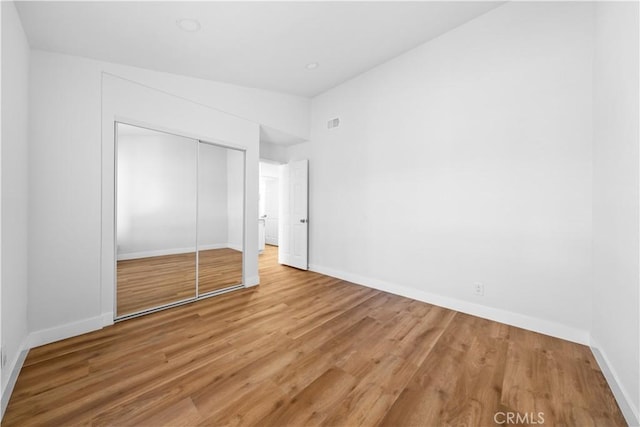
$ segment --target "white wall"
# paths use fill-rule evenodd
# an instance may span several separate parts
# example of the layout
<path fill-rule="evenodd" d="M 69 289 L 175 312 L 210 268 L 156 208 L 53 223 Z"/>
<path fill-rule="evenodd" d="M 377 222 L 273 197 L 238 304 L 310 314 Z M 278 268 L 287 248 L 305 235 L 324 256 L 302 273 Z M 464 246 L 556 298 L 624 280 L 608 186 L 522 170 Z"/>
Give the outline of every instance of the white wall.
<path fill-rule="evenodd" d="M 591 306 L 591 214 L 593 5 L 588 3 L 538 3 L 510 2 L 444 35 L 312 99 L 311 142 L 289 148 L 290 158 L 310 158 L 310 265 L 315 270 L 576 341 L 588 342 Z M 473 282 L 483 282 L 486 291 L 483 297 L 473 295 Z M 327 130 L 328 119 L 340 118 L 340 127 Z"/>
<path fill-rule="evenodd" d="M 196 215 L 197 201 L 196 197 L 197 185 L 196 177 L 197 153 L 197 140 L 150 131 L 145 135 L 130 135 L 125 133 L 127 126 L 119 125 L 118 146 L 118 166 L 117 247 L 118 259 L 129 259 L 142 257 L 195 251 L 196 241 Z M 201 193 L 213 197 L 203 198 L 201 206 L 203 217 L 210 218 L 209 211 L 215 213 L 217 205 L 222 201 L 226 212 L 226 177 L 221 186 L 225 192 L 215 201 L 216 191 L 205 191 Z M 226 221 L 223 222 L 224 237 L 216 243 L 226 242 Z M 215 180 L 204 180 L 205 184 L 217 185 Z M 204 232 L 202 237 L 211 235 Z M 202 223 L 209 225 L 211 220 Z"/>
<path fill-rule="evenodd" d="M 592 345 L 606 361 L 603 371 L 616 381 L 621 389 L 612 386 L 620 402 L 627 402 L 628 408 L 621 405 L 630 424 L 640 424 L 640 300 L 639 242 L 640 236 L 639 191 L 639 113 L 638 105 L 639 47 L 638 43 L 639 10 L 637 2 L 603 2 L 597 4 L 595 26 L 593 196 L 593 219 L 594 285 L 592 332 Z"/>
<path fill-rule="evenodd" d="M 30 81 L 30 201 L 31 205 L 29 247 L 30 270 L 29 303 L 29 327 L 32 332 L 32 344 L 38 344 L 94 329 L 112 320 L 113 300 L 113 121 L 118 120 L 208 141 L 219 141 L 247 150 L 246 199 L 247 217 L 257 218 L 258 183 L 258 147 L 259 125 L 233 115 L 225 114 L 187 98 L 198 87 L 199 81 L 184 84 L 190 88 L 182 93 L 176 85 L 176 95 L 154 88 L 152 84 L 164 81 L 161 73 L 139 71 L 150 79 L 143 85 L 102 72 L 120 70 L 120 66 L 69 56 L 33 51 L 31 56 L 32 70 Z M 257 225 L 252 222 L 245 235 L 245 263 L 247 284 L 257 284 Z M 170 75 L 166 84 L 175 81 Z"/>
<path fill-rule="evenodd" d="M 55 61 L 58 56 L 42 55 L 32 51 L 29 102 L 29 181 L 29 256 L 30 266 L 29 289 L 29 330 L 36 331 L 93 318 L 101 314 L 100 298 L 101 202 L 101 152 L 100 148 L 101 100 L 100 72 L 83 62 L 81 66 L 70 60 Z M 78 333 L 85 332 L 80 327 Z"/>
<path fill-rule="evenodd" d="M 13 385 L 10 376 L 18 373 L 13 370 L 20 367 L 19 359 L 27 334 L 27 288 L 28 272 L 27 268 L 28 168 L 27 158 L 28 132 L 28 80 L 30 64 L 29 57 L 29 47 L 13 2 L 2 2 L 1 7 L 2 22 L 1 95 L 2 102 L 1 111 L 2 130 L 1 135 L 1 227 L 2 233 L 1 262 L 1 290 L 2 294 L 1 323 L 2 348 L 7 357 L 7 364 L 1 369 L 2 405 L 3 413 Z"/>
<path fill-rule="evenodd" d="M 281 145 L 276 144 L 264 141 L 260 141 L 260 159 L 273 161 L 281 163 L 286 163 L 287 159 L 287 146 Z"/>
<path fill-rule="evenodd" d="M 292 137 L 307 140 L 309 136 L 309 120 L 310 102 L 309 98 L 230 84 L 160 72 L 122 65 L 97 61 L 92 61 L 100 63 L 106 72 L 139 82 L 169 93 L 176 94 L 210 107 L 260 124 L 279 131 Z M 60 55 L 53 53 L 46 53 L 46 55 Z"/>

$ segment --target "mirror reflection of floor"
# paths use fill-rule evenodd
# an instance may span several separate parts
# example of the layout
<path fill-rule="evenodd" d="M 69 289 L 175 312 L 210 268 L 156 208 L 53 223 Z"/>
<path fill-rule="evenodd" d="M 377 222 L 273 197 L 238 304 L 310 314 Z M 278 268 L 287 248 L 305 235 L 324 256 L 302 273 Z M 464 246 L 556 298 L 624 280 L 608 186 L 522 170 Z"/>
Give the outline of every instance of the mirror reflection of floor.
<path fill-rule="evenodd" d="M 129 314 L 171 303 L 195 297 L 195 253 L 187 253 L 118 261 L 117 266 L 117 316 Z M 227 248 L 200 251 L 199 276 L 199 293 L 202 294 L 242 283 L 242 252 Z"/>
<path fill-rule="evenodd" d="M 199 252 L 199 293 L 201 294 L 224 288 L 242 283 L 242 252 L 229 248 L 206 250 Z"/>

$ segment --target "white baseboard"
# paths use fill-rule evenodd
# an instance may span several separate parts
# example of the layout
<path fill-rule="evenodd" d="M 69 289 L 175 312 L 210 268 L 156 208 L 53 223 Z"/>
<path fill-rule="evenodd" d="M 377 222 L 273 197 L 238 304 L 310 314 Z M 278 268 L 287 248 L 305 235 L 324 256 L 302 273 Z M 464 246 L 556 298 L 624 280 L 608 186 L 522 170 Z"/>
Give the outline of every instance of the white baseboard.
<path fill-rule="evenodd" d="M 228 248 L 238 251 L 242 252 L 242 245 L 235 244 L 231 243 L 227 243 L 226 246 Z"/>
<path fill-rule="evenodd" d="M 10 374 L 7 383 L 2 391 L 2 397 L 0 405 L 0 420 L 3 418 L 19 374 L 29 351 L 28 342 L 28 335 L 21 344 L 19 352 L 10 365 Z"/>
<path fill-rule="evenodd" d="M 123 260 L 127 260 L 145 258 L 152 257 L 169 255 L 180 254 L 195 252 L 195 247 L 188 247 L 186 248 L 174 248 L 157 250 L 126 253 L 120 253 L 117 257 L 118 261 Z"/>
<path fill-rule="evenodd" d="M 152 257 L 170 255 L 181 254 L 195 252 L 195 247 L 189 247 L 185 248 L 175 248 L 158 250 L 127 253 L 118 254 L 118 261 Z M 229 243 L 216 243 L 214 244 L 203 244 L 199 245 L 199 250 L 205 250 L 231 248 L 235 250 L 242 251 L 241 245 L 237 245 Z"/>
<path fill-rule="evenodd" d="M 200 244 L 199 246 L 199 250 L 200 250 L 223 249 L 231 247 L 229 243 L 218 243 L 214 244 Z"/>
<path fill-rule="evenodd" d="M 66 324 L 50 328 L 32 332 L 29 334 L 28 341 L 28 348 L 32 348 L 79 335 L 101 329 L 103 328 L 106 317 L 110 313 Z M 111 314 L 110 322 L 113 323 L 113 315 Z"/>
<path fill-rule="evenodd" d="M 640 413 L 639 409 L 630 397 L 628 392 L 619 380 L 619 376 L 614 369 L 602 347 L 597 340 L 592 337 L 590 346 L 596 360 L 611 389 L 614 396 L 629 426 L 640 426 Z"/>
<path fill-rule="evenodd" d="M 112 312 L 107 312 L 109 313 L 104 313 L 101 315 L 102 321 L 102 325 L 103 327 L 113 325 L 114 323 L 114 313 Z"/>
<path fill-rule="evenodd" d="M 547 320 L 509 311 L 427 292 L 409 287 L 352 274 L 317 265 L 310 264 L 309 267 L 311 271 L 337 278 L 368 287 L 424 302 L 446 308 L 514 326 L 581 344 L 588 345 L 589 341 L 589 332 L 584 330 Z"/>
<path fill-rule="evenodd" d="M 2 391 L 0 419 L 3 417 L 19 374 L 30 349 L 57 341 L 72 337 L 96 330 L 108 325 L 113 324 L 113 313 L 104 313 L 103 315 L 55 327 L 32 332 L 26 337 L 20 347 L 20 352 L 12 362 L 10 366 L 10 376 L 7 383 Z"/>

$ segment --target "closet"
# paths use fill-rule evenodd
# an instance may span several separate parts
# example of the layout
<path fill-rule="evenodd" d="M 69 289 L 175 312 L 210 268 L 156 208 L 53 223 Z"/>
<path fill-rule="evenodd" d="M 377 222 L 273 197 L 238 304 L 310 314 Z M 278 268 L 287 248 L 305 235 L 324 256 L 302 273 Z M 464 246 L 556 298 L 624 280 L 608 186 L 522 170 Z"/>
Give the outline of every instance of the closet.
<path fill-rule="evenodd" d="M 237 289 L 243 287 L 244 184 L 245 152 L 213 143 L 116 122 L 116 321 Z"/>

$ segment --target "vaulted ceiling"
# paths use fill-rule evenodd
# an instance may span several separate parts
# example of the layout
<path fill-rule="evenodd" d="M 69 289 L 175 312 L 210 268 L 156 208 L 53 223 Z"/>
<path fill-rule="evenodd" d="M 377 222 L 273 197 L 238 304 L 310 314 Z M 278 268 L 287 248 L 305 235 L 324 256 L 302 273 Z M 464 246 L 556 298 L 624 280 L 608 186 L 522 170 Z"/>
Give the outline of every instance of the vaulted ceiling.
<path fill-rule="evenodd" d="M 32 48 L 75 55 L 173 73 L 305 96 L 314 96 L 466 22 L 498 6 L 501 2 L 164 2 L 30 2 L 15 2 L 26 33 Z M 176 23 L 182 19 L 197 20 L 198 31 L 183 31 Z M 317 63 L 317 69 L 308 69 L 307 64 Z"/>

